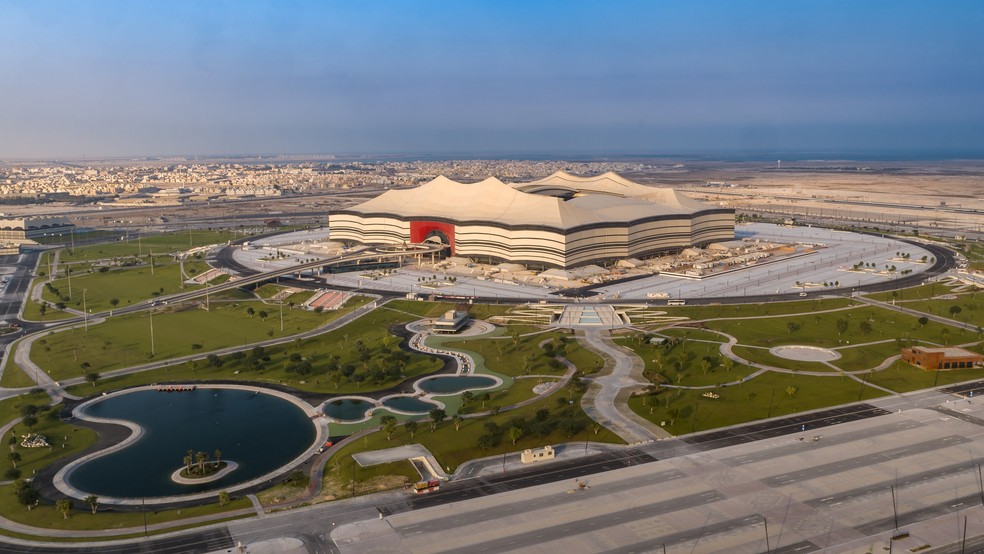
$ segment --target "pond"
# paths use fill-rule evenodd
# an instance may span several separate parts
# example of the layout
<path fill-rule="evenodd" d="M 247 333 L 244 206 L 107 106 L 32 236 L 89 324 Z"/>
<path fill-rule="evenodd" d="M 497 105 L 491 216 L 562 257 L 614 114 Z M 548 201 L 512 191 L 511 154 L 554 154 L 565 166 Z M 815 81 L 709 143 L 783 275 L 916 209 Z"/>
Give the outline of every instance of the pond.
<path fill-rule="evenodd" d="M 323 411 L 330 418 L 341 421 L 360 421 L 366 417 L 366 412 L 376 406 L 372 401 L 355 398 L 345 398 L 332 401 L 326 404 Z"/>
<path fill-rule="evenodd" d="M 83 413 L 94 417 L 129 420 L 143 428 L 143 433 L 137 441 L 123 449 L 83 463 L 68 475 L 67 482 L 81 491 L 104 497 L 145 498 L 186 494 L 225 489 L 272 472 L 303 454 L 313 443 L 317 435 L 315 427 L 305 412 L 290 401 L 259 391 L 200 387 L 195 390 L 172 393 L 143 390 L 108 397 L 85 407 Z M 206 484 L 180 485 L 171 480 L 172 473 L 183 466 L 183 459 L 189 450 L 206 452 L 212 459 L 216 450 L 221 450 L 221 459 L 235 462 L 239 467 L 221 479 Z"/>
<path fill-rule="evenodd" d="M 431 410 L 440 407 L 435 403 L 426 401 L 410 396 L 396 396 L 387 399 L 382 402 L 384 406 L 400 411 L 410 413 L 427 413 Z"/>
<path fill-rule="evenodd" d="M 488 388 L 496 385 L 498 381 L 494 378 L 482 376 L 441 376 L 423 380 L 418 383 L 419 388 L 425 392 L 439 394 L 453 394 L 465 391 L 471 389 L 479 389 Z"/>

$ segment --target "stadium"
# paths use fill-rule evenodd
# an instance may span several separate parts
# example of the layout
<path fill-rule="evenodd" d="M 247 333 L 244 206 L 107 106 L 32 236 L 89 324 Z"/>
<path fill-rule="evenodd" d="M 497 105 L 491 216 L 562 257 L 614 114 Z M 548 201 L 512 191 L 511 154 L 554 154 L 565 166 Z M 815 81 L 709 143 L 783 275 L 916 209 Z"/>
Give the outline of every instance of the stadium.
<path fill-rule="evenodd" d="M 639 258 L 734 239 L 734 210 L 709 205 L 686 197 L 672 189 L 643 186 L 611 172 L 591 177 L 579 177 L 559 172 L 537 181 L 507 184 L 495 178 L 464 184 L 441 176 L 413 189 L 390 190 L 373 199 L 353 207 L 332 212 L 329 216 L 330 240 L 355 244 L 399 244 L 437 240 L 446 245 L 448 255 L 467 257 L 483 263 L 509 262 L 544 268 L 569 268 L 627 258 Z"/>

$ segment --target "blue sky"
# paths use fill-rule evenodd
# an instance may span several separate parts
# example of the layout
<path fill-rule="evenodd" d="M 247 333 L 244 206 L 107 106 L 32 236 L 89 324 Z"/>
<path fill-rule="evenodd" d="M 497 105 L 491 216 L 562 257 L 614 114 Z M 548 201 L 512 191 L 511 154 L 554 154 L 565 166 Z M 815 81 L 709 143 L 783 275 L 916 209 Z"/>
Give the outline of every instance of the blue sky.
<path fill-rule="evenodd" d="M 587 152 L 687 153 L 815 151 L 852 152 L 984 152 L 984 2 L 831 1 L 721 2 L 596 1 L 190 2 L 44 2 L 0 0 L 0 158 L 243 153 L 419 152 L 504 153 Z"/>

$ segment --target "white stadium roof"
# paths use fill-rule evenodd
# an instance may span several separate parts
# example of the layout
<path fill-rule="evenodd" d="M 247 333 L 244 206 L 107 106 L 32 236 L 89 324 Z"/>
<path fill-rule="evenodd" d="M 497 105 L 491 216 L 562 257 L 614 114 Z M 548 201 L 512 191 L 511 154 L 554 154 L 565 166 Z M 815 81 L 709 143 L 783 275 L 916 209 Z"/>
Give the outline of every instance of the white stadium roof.
<path fill-rule="evenodd" d="M 712 207 L 684 196 L 672 189 L 640 185 L 611 172 L 592 177 L 576 177 L 563 172 L 558 172 L 543 179 L 526 183 L 506 184 L 493 177 L 474 183 L 460 183 L 442 176 L 413 189 L 390 190 L 371 200 L 347 210 L 366 214 L 381 213 L 413 218 L 443 218 L 458 221 L 492 221 L 512 225 L 536 224 L 564 229 L 599 223 L 628 222 L 650 217 L 677 214 L 688 214 Z M 567 200 L 554 194 L 575 197 Z"/>

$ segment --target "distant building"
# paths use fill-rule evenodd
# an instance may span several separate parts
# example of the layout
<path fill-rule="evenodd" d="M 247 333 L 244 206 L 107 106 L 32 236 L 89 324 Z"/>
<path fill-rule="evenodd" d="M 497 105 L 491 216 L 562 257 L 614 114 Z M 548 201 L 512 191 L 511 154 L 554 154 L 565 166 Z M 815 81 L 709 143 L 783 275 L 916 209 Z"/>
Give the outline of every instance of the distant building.
<path fill-rule="evenodd" d="M 36 239 L 47 234 L 61 234 L 74 228 L 74 224 L 70 223 L 67 218 L 61 217 L 45 216 L 41 217 L 0 218 L 0 242 L 16 244 L 34 244 Z"/>
<path fill-rule="evenodd" d="M 459 332 L 468 322 L 470 318 L 467 312 L 450 310 L 439 318 L 431 321 L 431 332 L 438 334 L 453 334 Z"/>
<path fill-rule="evenodd" d="M 984 364 L 984 355 L 956 347 L 935 348 L 918 347 L 902 348 L 901 357 L 903 361 L 920 368 L 930 370 L 964 369 L 978 367 Z"/>
<path fill-rule="evenodd" d="M 579 177 L 560 172 L 534 182 L 506 184 L 492 177 L 477 183 L 460 183 L 442 176 L 413 189 L 390 190 L 363 204 L 329 213 L 331 240 L 359 244 L 402 244 L 428 241 L 444 244 L 448 255 L 467 257 L 487 263 L 509 262 L 544 268 L 571 268 L 623 259 L 636 258 L 734 239 L 735 210 L 706 204 L 690 198 L 670 188 L 643 186 L 611 172 L 591 177 Z"/>

